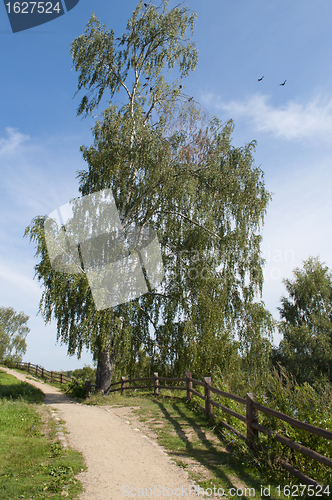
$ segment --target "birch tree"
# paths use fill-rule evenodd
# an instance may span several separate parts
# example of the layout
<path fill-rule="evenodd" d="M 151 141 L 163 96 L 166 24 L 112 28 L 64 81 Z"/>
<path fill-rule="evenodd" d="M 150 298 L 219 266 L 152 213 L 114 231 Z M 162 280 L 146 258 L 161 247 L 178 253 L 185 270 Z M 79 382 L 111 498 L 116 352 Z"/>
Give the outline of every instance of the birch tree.
<path fill-rule="evenodd" d="M 264 185 L 263 172 L 253 163 L 254 141 L 238 149 L 231 144 L 232 122 L 223 124 L 215 116 L 210 120 L 192 97 L 184 92 L 184 79 L 197 65 L 197 50 L 191 38 L 196 16 L 186 8 L 167 9 L 167 2 L 163 1 L 160 8 L 139 2 L 128 23 L 124 34 L 116 37 L 113 30 L 108 31 L 93 13 L 84 34 L 75 39 L 71 46 L 74 67 L 78 74 L 78 91 L 85 91 L 78 108 L 78 116 L 96 115 L 98 107 L 107 99 L 107 108 L 99 115 L 93 130 L 94 144 L 80 147 L 88 168 L 78 173 L 80 195 L 85 196 L 103 189 L 112 189 L 124 232 L 129 235 L 132 228 L 152 228 L 156 233 L 161 246 L 165 276 L 160 286 L 127 303 L 97 312 L 85 275 L 66 276 L 52 271 L 43 240 L 43 218 L 36 218 L 26 232 L 37 244 L 37 254 L 42 258 L 35 271 L 45 287 L 40 309 L 48 321 L 55 315 L 58 327 L 58 338 L 67 343 L 70 353 L 79 352 L 88 345 L 98 360 L 97 383 L 106 393 L 109 388 L 113 367 L 119 357 L 127 356 L 135 364 L 136 354 L 143 347 L 155 363 L 181 371 L 192 368 L 211 370 L 216 363 L 226 362 L 222 347 L 232 341 L 231 327 L 244 308 L 261 290 L 263 282 L 260 231 L 270 196 Z M 175 69 L 178 77 L 172 81 L 168 73 Z M 118 106 L 116 98 L 123 102 Z"/>
<path fill-rule="evenodd" d="M 0 307 L 0 360 L 13 361 L 21 361 L 23 356 L 26 352 L 27 346 L 26 341 L 26 337 L 30 330 L 27 324 L 29 317 L 22 312 L 17 312 L 12 308 L 4 307 Z"/>

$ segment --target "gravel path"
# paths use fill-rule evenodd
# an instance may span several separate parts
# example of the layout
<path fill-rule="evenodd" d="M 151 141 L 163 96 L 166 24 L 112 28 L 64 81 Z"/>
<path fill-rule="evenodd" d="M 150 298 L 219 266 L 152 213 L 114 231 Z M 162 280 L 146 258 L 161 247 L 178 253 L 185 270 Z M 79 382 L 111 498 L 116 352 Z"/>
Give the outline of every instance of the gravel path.
<path fill-rule="evenodd" d="M 163 498 L 174 499 L 188 497 L 198 498 L 193 486 L 188 479 L 188 474 L 173 464 L 165 452 L 152 440 L 141 432 L 129 426 L 124 419 L 115 414 L 116 409 L 80 404 L 64 395 L 56 388 L 44 383 L 28 379 L 24 374 L 5 368 L 1 368 L 20 380 L 28 382 L 41 390 L 45 395 L 44 404 L 48 405 L 57 410 L 57 414 L 65 421 L 65 427 L 69 434 L 60 436 L 66 446 L 66 439 L 71 447 L 83 453 L 87 467 L 86 471 L 77 476 L 84 486 L 84 493 L 80 496 L 80 500 L 120 500 L 137 497 L 148 498 Z"/>

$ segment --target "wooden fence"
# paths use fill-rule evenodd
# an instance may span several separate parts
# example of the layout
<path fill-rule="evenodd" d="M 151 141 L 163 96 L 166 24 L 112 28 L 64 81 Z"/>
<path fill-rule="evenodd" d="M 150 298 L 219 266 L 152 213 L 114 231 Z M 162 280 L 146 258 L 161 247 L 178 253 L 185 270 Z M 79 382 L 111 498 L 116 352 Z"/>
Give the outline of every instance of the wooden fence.
<path fill-rule="evenodd" d="M 161 389 L 186 391 L 187 400 L 192 400 L 193 394 L 204 401 L 204 406 L 198 405 L 207 416 L 215 419 L 217 415 L 213 414 L 213 406 L 243 422 L 246 427 L 246 436 L 240 432 L 226 422 L 218 420 L 218 424 L 233 433 L 246 442 L 251 449 L 256 450 L 259 446 L 259 432 L 267 435 L 273 439 L 310 458 L 331 468 L 332 468 L 332 460 L 278 433 L 259 424 L 259 412 L 270 415 L 293 426 L 332 441 L 332 432 L 306 423 L 258 403 L 253 394 L 247 392 L 246 399 L 211 386 L 211 377 L 205 377 L 203 381 L 193 379 L 189 371 L 184 378 L 159 377 L 157 372 L 151 377 L 128 379 L 122 377 L 118 382 L 112 383 L 109 393 L 120 391 L 123 396 L 126 390 L 145 389 L 153 388 L 154 395 L 158 396 Z M 14 367 L 26 369 L 30 372 L 60 383 L 70 382 L 76 379 L 68 377 L 61 373 L 48 371 L 35 364 L 15 362 Z M 292 465 L 277 457 L 278 461 L 283 468 L 299 479 L 305 484 L 316 486 L 323 486 L 296 469 Z M 213 400 L 211 396 L 212 393 L 237 402 L 245 407 L 245 415 L 234 411 Z M 92 389 L 97 390 L 96 386 L 89 381 L 85 381 L 86 396 L 91 394 Z M 183 382 L 185 385 L 160 385 L 160 381 L 165 382 Z M 198 385 L 204 387 L 204 395 L 193 389 L 193 385 Z M 143 381 L 153 383 L 142 385 L 125 385 Z M 118 385 L 121 385 L 117 388 L 111 388 Z"/>
<path fill-rule="evenodd" d="M 28 373 L 34 374 L 52 382 L 56 382 L 61 384 L 71 382 L 75 380 L 73 377 L 69 377 L 63 373 L 54 371 L 49 371 L 39 365 L 35 365 L 31 363 L 21 362 L 6 362 L 5 365 L 9 367 L 28 371 Z"/>
<path fill-rule="evenodd" d="M 332 432 L 301 421 L 275 410 L 260 404 L 255 401 L 255 396 L 250 393 L 246 393 L 246 399 L 211 386 L 211 377 L 205 377 L 203 381 L 193 379 L 189 371 L 184 378 L 177 378 L 159 377 L 157 372 L 153 377 L 148 377 L 132 379 L 126 379 L 123 377 L 117 382 L 111 384 L 110 392 L 121 391 L 121 395 L 124 395 L 126 390 L 153 388 L 154 395 L 158 397 L 160 389 L 164 389 L 186 391 L 186 396 L 188 400 L 192 400 L 193 394 L 204 401 L 204 406 L 197 405 L 204 411 L 206 415 L 215 419 L 216 415 L 213 412 L 213 407 L 220 409 L 224 412 L 244 422 L 246 429 L 246 436 L 227 423 L 223 421 L 218 420 L 218 424 L 230 431 L 246 442 L 251 449 L 256 450 L 259 446 L 258 432 L 266 434 L 273 439 L 310 458 L 331 468 L 332 468 L 332 460 L 283 436 L 278 433 L 259 424 L 259 412 L 271 415 L 278 419 L 286 422 L 292 426 L 296 427 L 329 440 L 332 440 Z M 280 458 L 276 457 L 281 466 L 293 475 L 300 479 L 302 483 L 315 486 L 322 486 L 318 482 L 304 474 L 285 461 Z M 245 415 L 234 411 L 213 400 L 211 396 L 212 393 L 230 399 L 239 403 L 245 407 Z M 184 382 L 183 386 L 165 385 L 160 385 L 160 382 Z M 86 392 L 88 396 L 94 386 L 88 381 L 86 381 Z M 133 385 L 126 385 L 127 383 L 131 384 L 139 381 L 152 382 L 152 384 L 141 385 L 137 386 Z M 193 385 L 198 385 L 204 387 L 204 395 L 193 389 Z M 121 386 L 117 388 L 111 388 L 117 385 Z"/>

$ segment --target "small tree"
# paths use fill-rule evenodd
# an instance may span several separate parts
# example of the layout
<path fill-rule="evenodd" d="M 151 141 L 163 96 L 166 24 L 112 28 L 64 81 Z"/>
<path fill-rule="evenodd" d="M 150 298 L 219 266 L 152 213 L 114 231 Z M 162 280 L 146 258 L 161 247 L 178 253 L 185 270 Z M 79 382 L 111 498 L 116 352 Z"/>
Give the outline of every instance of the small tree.
<path fill-rule="evenodd" d="M 279 309 L 281 318 L 279 329 L 283 335 L 283 339 L 280 343 L 279 349 L 274 353 L 274 360 L 282 363 L 296 378 L 299 383 L 307 382 L 312 383 L 322 377 L 332 380 L 331 368 L 332 364 L 332 275 L 327 266 L 320 262 L 318 258 L 309 257 L 303 264 L 303 269 L 297 268 L 293 271 L 294 280 L 285 279 L 284 281 L 289 297 L 282 297 Z"/>
<path fill-rule="evenodd" d="M 27 347 L 25 339 L 30 330 L 26 324 L 29 319 L 29 317 L 22 312 L 18 313 L 12 308 L 0 307 L 0 360 L 5 361 L 21 361 L 23 356 L 26 352 Z"/>

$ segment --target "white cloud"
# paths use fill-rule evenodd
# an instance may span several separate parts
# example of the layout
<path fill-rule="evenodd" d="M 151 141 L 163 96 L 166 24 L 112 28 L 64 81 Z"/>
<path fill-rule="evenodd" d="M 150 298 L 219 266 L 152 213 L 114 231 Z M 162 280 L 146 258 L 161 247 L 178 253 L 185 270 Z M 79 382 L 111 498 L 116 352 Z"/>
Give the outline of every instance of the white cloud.
<path fill-rule="evenodd" d="M 331 141 L 332 133 L 332 98 L 315 97 L 310 101 L 303 103 L 294 101 L 290 101 L 286 104 L 282 106 L 274 106 L 269 103 L 269 96 L 257 94 L 242 102 L 238 101 L 223 102 L 214 95 L 210 94 L 204 98 L 205 104 L 209 104 L 221 110 L 228 112 L 232 118 L 240 117 L 248 120 L 254 126 L 256 130 L 271 133 L 275 136 L 291 140 L 296 139 L 327 141 Z"/>
<path fill-rule="evenodd" d="M 20 144 L 25 141 L 29 140 L 30 136 L 22 134 L 21 133 L 17 131 L 17 129 L 10 127 L 6 127 L 6 133 L 7 131 L 9 137 L 7 138 L 0 138 L 0 154 L 11 152 L 15 151 Z"/>

